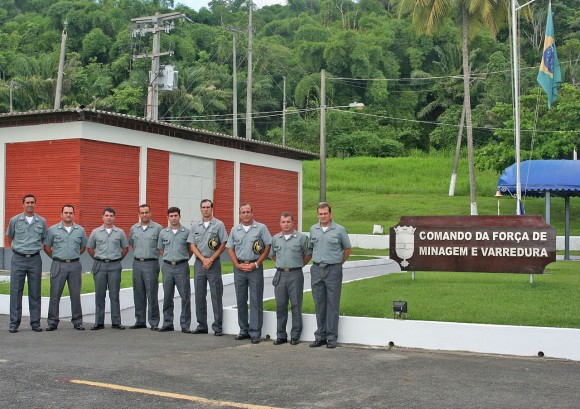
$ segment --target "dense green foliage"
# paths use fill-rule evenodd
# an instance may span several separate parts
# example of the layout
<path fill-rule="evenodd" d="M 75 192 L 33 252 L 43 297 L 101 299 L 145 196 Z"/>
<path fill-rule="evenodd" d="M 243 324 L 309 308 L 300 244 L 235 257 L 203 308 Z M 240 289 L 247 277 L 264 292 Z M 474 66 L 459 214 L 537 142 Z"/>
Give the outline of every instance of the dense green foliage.
<path fill-rule="evenodd" d="M 461 54 L 461 28 L 450 18 L 431 36 L 417 34 L 409 16 L 398 19 L 397 0 L 289 0 L 287 6 L 268 6 L 254 11 L 253 138 L 282 143 L 283 76 L 287 83 L 287 145 L 317 152 L 318 148 L 320 92 L 320 69 L 327 69 L 327 128 L 328 154 L 340 157 L 356 156 L 397 157 L 418 149 L 425 152 L 454 149 L 463 98 Z M 226 27 L 244 29 L 247 24 L 247 5 L 240 0 L 212 0 L 208 8 L 195 11 L 170 0 L 0 0 L 0 112 L 8 112 L 11 87 L 14 111 L 53 108 L 61 33 L 66 20 L 68 37 L 62 106 L 82 106 L 143 116 L 150 65 L 149 58 L 133 60 L 131 55 L 151 52 L 152 35 L 131 36 L 131 19 L 175 10 L 185 13 L 190 20 L 176 24 L 173 31 L 161 34 L 161 51 L 173 50 L 174 55 L 162 57 L 162 63 L 173 64 L 179 72 L 179 90 L 160 93 L 159 119 L 230 133 L 232 125 L 232 34 Z M 524 158 L 568 158 L 579 141 L 580 13 L 576 0 L 560 0 L 553 5 L 556 40 L 565 84 L 553 109 L 546 109 L 546 98 L 535 81 L 543 46 L 547 2 L 534 2 L 532 20 L 522 20 L 521 48 Z M 509 31 L 501 26 L 496 38 L 476 25 L 470 41 L 471 94 L 477 166 L 497 170 L 513 161 Z M 247 36 L 243 33 L 237 36 L 239 132 L 243 136 L 245 104 Z M 366 109 L 357 112 L 347 107 L 353 101 L 363 101 Z"/>

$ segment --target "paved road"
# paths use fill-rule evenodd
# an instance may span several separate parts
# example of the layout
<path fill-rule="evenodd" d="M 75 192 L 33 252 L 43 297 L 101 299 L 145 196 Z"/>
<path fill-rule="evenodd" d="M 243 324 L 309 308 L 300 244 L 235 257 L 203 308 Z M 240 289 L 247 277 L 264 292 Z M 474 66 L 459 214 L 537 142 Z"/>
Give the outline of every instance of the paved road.
<path fill-rule="evenodd" d="M 307 344 L 274 346 L 268 341 L 254 346 L 246 341 L 235 341 L 232 336 L 188 335 L 180 333 L 156 333 L 149 330 L 118 331 L 108 328 L 102 331 L 75 331 L 66 324 L 53 333 L 34 333 L 24 324 L 18 334 L 8 334 L 8 318 L 0 315 L 0 408 L 210 408 L 214 407 L 342 408 L 578 408 L 580 400 L 580 363 L 558 360 L 437 353 L 398 349 L 375 349 L 341 345 L 335 350 L 309 348 Z M 77 381 L 99 383 L 91 385 Z"/>

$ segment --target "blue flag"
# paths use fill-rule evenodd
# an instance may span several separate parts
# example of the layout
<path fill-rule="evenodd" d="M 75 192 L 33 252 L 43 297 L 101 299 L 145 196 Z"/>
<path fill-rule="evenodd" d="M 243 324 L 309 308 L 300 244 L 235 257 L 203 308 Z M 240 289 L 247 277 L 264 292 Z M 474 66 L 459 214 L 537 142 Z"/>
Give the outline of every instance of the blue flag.
<path fill-rule="evenodd" d="M 543 53 L 542 59 L 537 78 L 537 81 L 546 93 L 548 98 L 548 108 L 551 108 L 552 103 L 557 99 L 558 93 L 558 85 L 560 85 L 562 81 L 560 68 L 555 45 L 555 38 L 552 18 L 551 3 L 549 5 Z"/>

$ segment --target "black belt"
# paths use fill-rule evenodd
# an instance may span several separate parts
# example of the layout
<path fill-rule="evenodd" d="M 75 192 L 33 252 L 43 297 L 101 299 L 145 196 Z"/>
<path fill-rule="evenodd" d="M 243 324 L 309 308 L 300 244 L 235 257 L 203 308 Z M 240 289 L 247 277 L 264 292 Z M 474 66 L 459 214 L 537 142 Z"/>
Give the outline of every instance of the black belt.
<path fill-rule="evenodd" d="M 342 263 L 323 263 L 313 262 L 314 265 L 321 267 L 327 267 L 329 266 L 341 264 Z"/>
<path fill-rule="evenodd" d="M 302 270 L 302 268 L 277 268 L 278 271 L 284 272 L 288 272 Z"/>
<path fill-rule="evenodd" d="M 172 261 L 164 260 L 164 263 L 169 264 L 174 266 L 177 265 L 182 264 L 188 262 L 188 259 L 184 259 L 182 260 L 176 261 Z"/>
<path fill-rule="evenodd" d="M 257 258 L 256 260 L 245 260 L 237 259 L 238 263 L 245 264 L 255 263 L 257 262 Z"/>
<path fill-rule="evenodd" d="M 117 262 L 122 260 L 121 258 L 117 259 L 105 259 L 95 258 L 96 261 L 104 262 L 106 263 L 110 263 Z"/>
<path fill-rule="evenodd" d="M 75 262 L 79 261 L 79 258 L 71 259 L 61 259 L 54 257 L 53 259 L 54 261 L 68 263 Z"/>
<path fill-rule="evenodd" d="M 135 261 L 147 262 L 152 261 L 158 261 L 158 259 L 156 258 L 134 258 Z"/>
<path fill-rule="evenodd" d="M 13 253 L 22 257 L 30 258 L 36 256 L 40 254 L 40 252 L 38 252 L 31 254 L 26 254 L 18 252 L 13 250 Z"/>

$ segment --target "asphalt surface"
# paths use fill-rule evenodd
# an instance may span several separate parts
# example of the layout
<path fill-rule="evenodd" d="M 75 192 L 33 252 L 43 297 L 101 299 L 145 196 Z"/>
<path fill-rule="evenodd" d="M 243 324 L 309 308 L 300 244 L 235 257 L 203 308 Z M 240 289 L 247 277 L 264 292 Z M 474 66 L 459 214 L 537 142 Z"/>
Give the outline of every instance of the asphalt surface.
<path fill-rule="evenodd" d="M 37 333 L 30 331 L 28 318 L 24 317 L 18 334 L 8 334 L 8 317 L 0 315 L 0 408 L 211 408 L 216 407 L 257 409 L 267 407 L 288 408 L 580 408 L 580 362 L 540 358 L 520 358 L 459 353 L 441 353 L 394 348 L 371 348 L 340 344 L 337 349 L 311 348 L 307 344 L 274 346 L 270 339 L 253 346 L 247 341 L 236 341 L 232 336 L 192 335 L 179 332 L 159 333 L 147 329 L 118 331 L 109 327 L 101 331 L 88 331 L 90 317 L 85 317 L 86 331 L 74 331 L 69 321 L 62 320 L 58 331 Z M 386 272 L 373 268 L 363 268 L 345 272 L 345 281 Z M 233 286 L 226 286 L 224 305 L 234 304 Z M 123 324 L 130 325 L 134 322 L 133 309 L 123 311 Z M 273 287 L 267 282 L 265 298 Z M 192 328 L 196 323 L 193 310 Z"/>
<path fill-rule="evenodd" d="M 235 407 L 257 408 L 263 406 L 292 408 L 578 408 L 580 400 L 580 363 L 560 360 L 438 353 L 398 349 L 375 349 L 341 345 L 337 349 L 311 348 L 307 344 L 274 346 L 270 341 L 254 345 L 246 341 L 235 341 L 232 336 L 190 335 L 179 332 L 157 333 L 147 329 L 118 331 L 108 328 L 101 331 L 76 331 L 64 324 L 55 332 L 33 333 L 24 321 L 18 334 L 8 334 L 8 317 L 0 315 L 0 408 L 190 408 Z M 101 386 L 74 383 L 74 380 L 100 382 Z M 138 391 L 114 390 L 114 386 L 137 388 Z M 177 394 L 166 397 L 148 394 L 158 392 Z"/>

